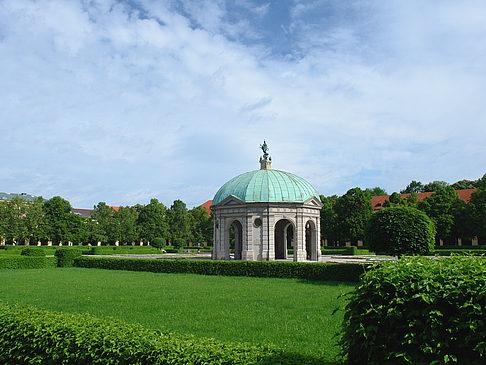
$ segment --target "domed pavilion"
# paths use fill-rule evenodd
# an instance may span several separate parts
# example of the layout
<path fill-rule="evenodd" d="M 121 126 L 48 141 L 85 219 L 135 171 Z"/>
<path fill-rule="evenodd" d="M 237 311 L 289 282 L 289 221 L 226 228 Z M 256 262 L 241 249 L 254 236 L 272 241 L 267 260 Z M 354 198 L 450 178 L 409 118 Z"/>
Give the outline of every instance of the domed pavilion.
<path fill-rule="evenodd" d="M 264 153 L 260 160 L 260 169 L 238 175 L 223 185 L 215 195 L 211 208 L 214 213 L 214 244 L 212 258 L 218 260 L 230 260 L 230 249 L 234 249 L 234 259 L 241 260 L 254 260 L 258 261 L 269 260 L 287 259 L 289 250 L 293 248 L 293 261 L 303 261 L 307 260 L 318 261 L 321 255 L 320 246 L 320 210 L 322 206 L 318 193 L 307 181 L 293 174 L 271 168 L 271 158 L 268 153 L 268 147 L 265 142 L 261 147 Z"/>

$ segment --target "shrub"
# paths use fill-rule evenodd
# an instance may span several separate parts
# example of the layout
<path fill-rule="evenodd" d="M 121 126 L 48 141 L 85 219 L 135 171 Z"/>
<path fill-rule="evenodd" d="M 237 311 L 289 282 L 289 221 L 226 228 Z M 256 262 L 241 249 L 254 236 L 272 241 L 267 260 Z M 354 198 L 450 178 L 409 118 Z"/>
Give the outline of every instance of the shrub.
<path fill-rule="evenodd" d="M 150 242 L 150 245 L 156 248 L 161 248 L 165 246 L 166 244 L 166 240 L 163 238 L 155 238 L 154 240 Z"/>
<path fill-rule="evenodd" d="M 343 333 L 340 343 L 344 354 L 350 364 L 423 364 L 459 362 L 465 364 L 475 364 L 486 363 L 486 318 L 484 314 L 486 309 L 486 262 L 483 258 L 463 257 L 435 258 L 419 257 L 403 258 L 396 262 L 381 263 L 375 270 L 368 270 L 362 277 L 360 283 L 350 295 L 350 300 L 346 308 Z"/>
<path fill-rule="evenodd" d="M 57 267 L 57 259 L 54 257 L 25 256 L 15 255 L 2 255 L 0 258 L 0 269 L 33 269 L 38 268 Z"/>
<path fill-rule="evenodd" d="M 394 207 L 382 209 L 373 214 L 369 221 L 365 231 L 365 240 L 370 249 L 378 254 L 387 254 L 399 256 L 403 254 L 427 254 L 433 249 L 435 237 L 435 228 L 431 219 L 424 213 L 414 208 L 408 207 Z"/>
<path fill-rule="evenodd" d="M 61 248 L 55 251 L 55 255 L 58 259 L 58 267 L 69 267 L 73 266 L 74 260 L 75 259 L 82 256 L 83 250 L 74 248 Z"/>
<path fill-rule="evenodd" d="M 358 254 L 358 250 L 356 246 L 348 246 L 346 252 L 347 250 L 346 254 L 349 255 L 353 255 L 353 256 Z"/>
<path fill-rule="evenodd" d="M 82 257 L 75 260 L 75 266 L 89 268 L 94 268 L 118 270 L 141 271 L 168 273 L 188 273 L 208 275 L 237 276 L 262 277 L 293 278 L 312 280 L 321 280 L 351 282 L 356 282 L 367 267 L 360 264 L 338 264 L 314 263 L 243 261 L 188 260 L 182 259 L 141 259 L 102 257 Z"/>
<path fill-rule="evenodd" d="M 46 252 L 41 248 L 37 248 L 30 247 L 22 249 L 21 254 L 23 256 L 46 256 Z"/>
<path fill-rule="evenodd" d="M 99 319 L 88 314 L 76 314 L 58 313 L 22 305 L 8 305 L 0 302 L 0 359 L 2 363 L 19 364 L 44 363 L 55 364 L 65 363 L 76 364 L 210 364 L 286 364 L 305 363 L 305 359 L 285 353 L 272 345 L 256 345 L 222 342 L 217 340 L 150 330 L 136 324 L 128 324 L 115 319 Z"/>

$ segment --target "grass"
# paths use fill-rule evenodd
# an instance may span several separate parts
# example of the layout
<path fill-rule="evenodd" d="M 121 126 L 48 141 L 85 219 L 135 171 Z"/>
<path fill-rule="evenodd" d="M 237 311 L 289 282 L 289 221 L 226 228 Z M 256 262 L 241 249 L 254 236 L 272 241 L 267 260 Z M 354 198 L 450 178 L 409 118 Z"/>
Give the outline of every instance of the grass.
<path fill-rule="evenodd" d="M 138 323 L 153 329 L 164 328 L 174 332 L 187 333 L 224 340 L 258 343 L 272 343 L 293 352 L 318 359 L 323 363 L 333 363 L 338 352 L 336 333 L 341 329 L 343 311 L 332 314 L 335 308 L 343 306 L 345 301 L 340 295 L 353 289 L 353 284 L 330 282 L 310 282 L 294 279 L 231 277 L 219 277 L 185 274 L 156 274 L 152 273 L 73 268 L 55 269 L 14 270 L 0 270 L 0 300 L 10 303 L 24 303 L 51 310 L 69 312 L 87 312 L 102 318 L 115 317 L 127 322 Z"/>

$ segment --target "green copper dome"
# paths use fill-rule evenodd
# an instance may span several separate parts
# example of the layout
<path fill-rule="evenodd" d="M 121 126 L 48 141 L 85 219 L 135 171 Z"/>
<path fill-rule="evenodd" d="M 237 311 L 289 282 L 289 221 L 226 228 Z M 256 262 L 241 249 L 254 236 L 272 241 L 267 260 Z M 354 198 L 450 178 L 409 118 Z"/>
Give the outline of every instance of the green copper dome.
<path fill-rule="evenodd" d="M 247 203 L 258 202 L 297 202 L 302 203 L 314 197 L 319 198 L 317 191 L 305 180 L 293 174 L 282 171 L 270 169 L 263 169 L 245 173 L 235 177 L 223 185 L 216 194 L 213 200 L 213 206 L 218 204 L 229 196 L 233 196 Z"/>

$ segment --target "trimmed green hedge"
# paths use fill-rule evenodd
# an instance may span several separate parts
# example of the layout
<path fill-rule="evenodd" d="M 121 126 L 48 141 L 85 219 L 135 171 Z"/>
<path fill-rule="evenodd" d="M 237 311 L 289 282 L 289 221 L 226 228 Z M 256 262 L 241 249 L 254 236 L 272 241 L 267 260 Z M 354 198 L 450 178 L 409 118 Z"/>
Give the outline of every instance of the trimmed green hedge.
<path fill-rule="evenodd" d="M 46 256 L 46 254 L 45 250 L 41 248 L 28 247 L 22 249 L 20 255 L 25 256 Z"/>
<path fill-rule="evenodd" d="M 57 250 L 56 249 L 55 256 L 57 257 L 58 261 L 58 267 L 72 267 L 75 259 L 82 256 L 83 250 L 79 249 L 71 248 L 61 248 Z"/>
<path fill-rule="evenodd" d="M 8 305 L 0 302 L 0 362 L 12 364 L 62 364 L 212 364 L 288 364 L 309 363 L 306 359 L 287 354 L 272 346 L 243 344 L 223 342 L 207 338 L 199 338 L 189 335 L 181 335 L 147 329 L 137 324 L 128 324 L 115 319 L 99 319 L 88 314 L 74 314 L 58 313 L 23 305 Z"/>
<path fill-rule="evenodd" d="M 445 363 L 486 364 L 486 259 L 473 257 L 458 256 L 435 258 L 419 257 L 403 258 L 396 262 L 383 262 L 374 270 L 367 271 L 362 277 L 360 283 L 350 295 L 350 301 L 346 308 L 341 344 L 343 352 L 350 364 L 440 364 Z"/>
<path fill-rule="evenodd" d="M 100 257 L 82 257 L 75 260 L 75 266 L 89 268 L 95 268 L 115 270 L 142 271 L 169 273 L 190 273 L 208 275 L 263 277 L 290 278 L 297 278 L 311 280 L 318 280 L 352 282 L 358 282 L 360 276 L 365 270 L 365 266 L 360 264 L 302 263 L 289 262 L 229 261 L 197 260 L 173 259 L 143 259 Z"/>
<path fill-rule="evenodd" d="M 16 255 L 4 255 L 0 257 L 0 269 L 33 269 L 40 268 L 57 267 L 57 258 L 55 257 L 24 256 Z"/>
<path fill-rule="evenodd" d="M 102 255 L 123 254 L 154 254 L 161 253 L 160 249 L 150 246 L 95 246 L 90 248 L 89 254 L 94 255 Z"/>

